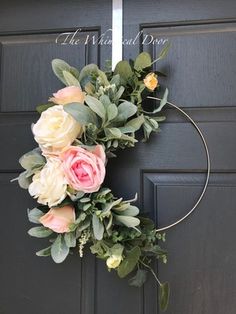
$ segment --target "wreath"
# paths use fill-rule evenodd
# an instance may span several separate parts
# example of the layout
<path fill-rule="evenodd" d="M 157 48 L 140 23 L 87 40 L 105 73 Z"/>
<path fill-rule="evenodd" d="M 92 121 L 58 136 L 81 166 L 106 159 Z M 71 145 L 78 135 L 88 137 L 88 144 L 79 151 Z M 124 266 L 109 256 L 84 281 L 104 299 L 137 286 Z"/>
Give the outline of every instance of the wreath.
<path fill-rule="evenodd" d="M 159 286 L 159 302 L 161 310 L 166 310 L 169 297 L 169 284 L 159 280 L 152 267 L 152 261 L 157 259 L 167 263 L 167 252 L 161 248 L 159 243 L 165 240 L 165 234 L 158 232 L 152 219 L 143 216 L 134 204 L 136 197 L 130 201 L 115 197 L 109 188 L 103 186 L 108 159 L 115 156 L 117 150 L 132 147 L 140 140 L 146 142 L 152 132 L 159 132 L 159 125 L 165 118 L 160 112 L 167 102 L 168 90 L 161 88 L 159 78 L 164 74 L 152 70 L 152 65 L 166 56 L 169 46 L 165 46 L 155 61 L 147 52 L 143 52 L 134 60 L 118 62 L 113 72 L 109 66 L 103 71 L 95 64 L 86 65 L 79 71 L 62 60 L 56 58 L 52 62 L 53 73 L 67 86 L 53 94 L 47 103 L 37 107 L 40 116 L 37 122 L 32 125 L 32 132 L 38 147 L 22 156 L 19 161 L 24 170 L 17 179 L 21 188 L 28 189 L 30 194 L 39 204 L 36 208 L 28 209 L 29 221 L 38 225 L 28 231 L 30 236 L 41 238 L 50 237 L 48 247 L 37 252 L 36 256 L 51 256 L 55 263 L 62 263 L 70 253 L 77 252 L 82 258 L 85 245 L 89 245 L 92 254 L 105 261 L 108 271 L 115 270 L 121 279 L 134 272 L 129 281 L 130 285 L 140 287 L 146 280 L 148 270 L 152 273 Z M 145 99 L 157 93 L 164 94 L 158 106 L 150 111 L 145 108 Z"/>

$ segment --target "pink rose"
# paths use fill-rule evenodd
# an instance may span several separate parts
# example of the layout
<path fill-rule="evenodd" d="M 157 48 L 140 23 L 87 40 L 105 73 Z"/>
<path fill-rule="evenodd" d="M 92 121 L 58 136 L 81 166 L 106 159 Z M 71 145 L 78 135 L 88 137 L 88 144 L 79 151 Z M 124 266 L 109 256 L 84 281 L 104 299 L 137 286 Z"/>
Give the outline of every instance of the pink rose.
<path fill-rule="evenodd" d="M 80 87 L 74 86 L 69 86 L 59 90 L 55 93 L 53 93 L 53 97 L 48 100 L 51 101 L 56 104 L 60 105 L 64 105 L 75 102 L 82 103 L 84 103 L 85 94 L 82 91 Z"/>
<path fill-rule="evenodd" d="M 69 185 L 77 191 L 82 191 L 86 193 L 90 193 L 98 191 L 100 187 L 104 180 L 105 174 L 105 168 L 106 156 L 104 151 L 101 145 L 97 145 L 91 152 L 81 147 L 77 146 L 72 146 L 63 153 L 61 154 L 62 164 L 67 181 Z"/>
<path fill-rule="evenodd" d="M 74 207 L 68 205 L 63 207 L 51 208 L 46 214 L 42 216 L 39 220 L 44 226 L 52 230 L 57 233 L 61 233 L 70 232 L 69 228 L 71 224 L 75 222 L 75 212 Z"/>

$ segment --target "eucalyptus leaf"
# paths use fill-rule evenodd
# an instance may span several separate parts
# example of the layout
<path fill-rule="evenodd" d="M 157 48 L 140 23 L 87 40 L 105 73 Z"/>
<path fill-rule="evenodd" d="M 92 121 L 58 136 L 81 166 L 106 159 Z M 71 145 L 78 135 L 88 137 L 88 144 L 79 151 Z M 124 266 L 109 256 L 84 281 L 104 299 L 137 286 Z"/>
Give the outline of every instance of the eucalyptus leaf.
<path fill-rule="evenodd" d="M 138 269 L 134 277 L 132 277 L 129 281 L 129 285 L 133 286 L 138 287 L 140 288 L 145 282 L 147 278 L 147 271 L 142 269 Z"/>
<path fill-rule="evenodd" d="M 116 94 L 115 93 L 114 101 L 115 101 L 119 100 L 122 95 L 124 92 L 125 91 L 125 87 L 124 86 L 120 86 L 120 87 Z"/>
<path fill-rule="evenodd" d="M 76 86 L 80 87 L 80 83 L 79 83 L 78 79 L 77 79 L 69 72 L 64 70 L 63 72 L 62 72 L 67 86 Z"/>
<path fill-rule="evenodd" d="M 120 244 L 117 244 L 113 245 L 110 249 L 110 251 L 111 255 L 121 256 L 123 252 L 124 248 L 124 246 Z"/>
<path fill-rule="evenodd" d="M 120 76 L 121 75 L 117 74 L 113 76 L 110 82 L 110 85 L 115 84 L 117 87 L 120 83 Z"/>
<path fill-rule="evenodd" d="M 128 133 L 135 132 L 140 129 L 140 128 L 143 124 L 145 121 L 144 117 L 145 116 L 141 115 L 137 117 L 128 121 L 125 125 L 124 127 L 118 128 L 124 133 Z"/>
<path fill-rule="evenodd" d="M 112 121 L 117 115 L 118 113 L 118 109 L 116 105 L 112 103 L 110 104 L 109 105 L 107 109 L 107 113 L 108 121 Z"/>
<path fill-rule="evenodd" d="M 109 83 L 107 79 L 106 74 L 102 71 L 100 70 L 96 64 L 91 64 L 87 65 L 83 68 L 82 69 L 79 76 L 79 80 L 82 84 L 82 81 L 87 81 L 84 79 L 88 78 L 92 79 L 92 76 L 99 77 L 104 85 L 109 85 Z"/>
<path fill-rule="evenodd" d="M 148 139 L 150 135 L 153 130 L 151 126 L 150 126 L 148 122 L 145 122 L 143 126 L 144 128 L 145 140 L 147 140 Z"/>
<path fill-rule="evenodd" d="M 65 241 L 62 235 L 58 235 L 56 239 L 53 243 L 51 247 L 51 253 L 52 259 L 53 259 L 55 263 L 60 263 L 64 261 L 69 253 L 69 247 L 67 246 Z"/>
<path fill-rule="evenodd" d="M 128 101 L 125 101 L 119 105 L 118 108 L 118 115 L 115 121 L 125 121 L 130 117 L 134 115 L 137 111 L 137 106 L 136 106 L 132 103 Z"/>
<path fill-rule="evenodd" d="M 101 101 L 100 101 L 96 98 L 92 96 L 86 94 L 85 101 L 92 111 L 94 112 L 104 121 L 106 116 L 106 112 L 104 106 Z"/>
<path fill-rule="evenodd" d="M 106 203 L 102 205 L 102 211 L 100 215 L 102 217 L 107 215 L 107 213 L 109 213 L 114 206 L 114 208 L 121 203 L 122 199 L 123 198 L 120 198 L 116 200 L 111 202 L 106 202 Z"/>
<path fill-rule="evenodd" d="M 118 62 L 114 70 L 114 74 L 116 75 L 119 74 L 121 80 L 121 84 L 122 83 L 126 84 L 130 79 L 133 75 L 133 72 L 129 63 L 130 62 L 123 60 L 125 61 L 122 61 Z"/>
<path fill-rule="evenodd" d="M 89 227 L 91 223 L 91 221 L 90 217 L 87 217 L 87 218 L 79 223 L 79 225 L 76 230 L 77 232 L 81 232 Z"/>
<path fill-rule="evenodd" d="M 30 210 L 30 209 L 27 210 L 28 216 L 29 221 L 33 223 L 40 223 L 39 220 L 44 214 L 42 211 L 37 208 L 33 208 L 33 209 Z"/>
<path fill-rule="evenodd" d="M 46 162 L 45 158 L 43 157 L 39 148 L 36 148 L 31 151 L 28 152 L 22 156 L 19 160 L 20 165 L 25 169 L 28 170 L 34 169 L 43 166 Z"/>
<path fill-rule="evenodd" d="M 68 113 L 78 122 L 82 125 L 84 126 L 89 124 L 90 123 L 97 125 L 98 125 L 98 121 L 96 116 L 92 110 L 86 106 L 82 104 L 78 103 L 71 103 L 64 106 L 64 110 Z"/>
<path fill-rule="evenodd" d="M 105 128 L 104 131 L 107 139 L 113 139 L 120 138 L 122 134 L 121 131 L 117 128 Z"/>
<path fill-rule="evenodd" d="M 89 64 L 82 68 L 82 69 L 79 76 L 79 81 L 83 80 L 85 77 L 90 76 L 94 74 L 98 74 L 98 70 L 99 70 L 97 65 L 95 64 Z"/>
<path fill-rule="evenodd" d="M 15 180 L 14 178 L 14 181 L 17 180 L 20 187 L 24 189 L 28 189 L 29 186 L 32 181 L 32 180 L 29 176 L 28 178 L 28 174 L 27 176 L 28 172 L 27 170 L 21 173 L 20 174 Z"/>
<path fill-rule="evenodd" d="M 67 83 L 64 76 L 63 71 L 71 72 L 76 78 L 77 78 L 79 74 L 77 69 L 76 69 L 73 67 L 72 67 L 67 63 L 63 60 L 59 59 L 56 59 L 52 60 L 52 68 L 55 75 L 66 85 L 67 85 Z"/>
<path fill-rule="evenodd" d="M 111 101 L 109 97 L 107 97 L 109 96 L 104 94 L 100 96 L 99 100 L 101 101 L 107 111 L 109 105 L 111 104 Z"/>
<path fill-rule="evenodd" d="M 76 245 L 76 240 L 75 233 L 73 232 L 68 232 L 70 233 L 65 233 L 64 238 L 66 244 L 69 248 L 71 247 L 75 247 Z"/>
<path fill-rule="evenodd" d="M 94 237 L 98 240 L 102 240 L 104 231 L 104 226 L 102 222 L 101 222 L 96 214 L 93 214 L 92 222 L 93 228 Z"/>
<path fill-rule="evenodd" d="M 134 69 L 137 71 L 141 71 L 146 68 L 151 66 L 152 62 L 150 54 L 146 52 L 143 52 L 139 54 L 136 58 L 134 64 Z"/>
<path fill-rule="evenodd" d="M 166 57 L 166 55 L 167 55 L 171 45 L 170 43 L 167 43 L 163 48 L 159 54 L 157 59 L 156 59 L 151 63 L 153 64 L 158 61 Z"/>
<path fill-rule="evenodd" d="M 38 226 L 40 227 L 34 227 L 29 230 L 28 229 L 28 234 L 33 237 L 42 238 L 44 238 L 50 236 L 53 232 L 53 231 L 49 229 L 42 226 Z"/>
<path fill-rule="evenodd" d="M 117 270 L 118 274 L 119 277 L 122 278 L 126 277 L 127 275 L 133 271 L 137 264 L 141 255 L 141 251 L 139 247 L 135 247 L 129 251 L 124 259 L 120 265 Z"/>
<path fill-rule="evenodd" d="M 160 308 L 162 311 L 166 311 L 169 303 L 169 298 L 170 292 L 169 283 L 167 282 L 164 283 L 159 286 L 159 302 Z"/>
<path fill-rule="evenodd" d="M 36 253 L 37 256 L 42 257 L 46 257 L 51 255 L 51 246 L 48 247 L 43 249 L 37 252 Z"/>
<path fill-rule="evenodd" d="M 93 95 L 95 93 L 95 89 L 94 85 L 90 82 L 88 82 L 85 86 L 84 88 L 86 93 L 87 93 L 91 95 Z"/>
<path fill-rule="evenodd" d="M 125 225 L 126 227 L 133 228 L 139 225 L 140 224 L 140 220 L 138 218 L 129 216 L 122 215 L 118 215 L 114 214 L 115 220 L 119 223 Z"/>
<path fill-rule="evenodd" d="M 138 215 L 139 214 L 139 210 L 138 207 L 131 205 L 126 209 L 127 210 L 122 211 L 122 215 L 128 216 L 132 216 L 133 217 Z"/>
<path fill-rule="evenodd" d="M 160 104 L 158 108 L 153 111 L 154 114 L 160 112 L 165 105 L 166 105 L 167 101 L 168 93 L 168 89 L 166 88 L 163 96 L 160 102 Z"/>

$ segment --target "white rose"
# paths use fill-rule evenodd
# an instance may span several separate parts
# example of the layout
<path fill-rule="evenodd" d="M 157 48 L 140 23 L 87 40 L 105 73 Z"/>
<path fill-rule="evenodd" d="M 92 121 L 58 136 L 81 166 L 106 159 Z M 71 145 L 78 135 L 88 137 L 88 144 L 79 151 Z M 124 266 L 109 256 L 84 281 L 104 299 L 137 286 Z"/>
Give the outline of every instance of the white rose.
<path fill-rule="evenodd" d="M 74 140 L 81 134 L 82 129 L 80 125 L 71 115 L 64 111 L 62 105 L 55 105 L 42 112 L 41 116 L 37 122 L 37 123 L 33 125 L 32 130 L 35 139 L 38 143 L 44 154 L 57 154 L 61 152 L 65 148 L 71 145 Z"/>
<path fill-rule="evenodd" d="M 108 268 L 112 269 L 113 267 L 113 269 L 118 267 L 120 264 L 122 260 L 122 256 L 120 255 L 111 255 L 106 261 L 106 263 L 108 267 Z"/>
<path fill-rule="evenodd" d="M 41 171 L 37 172 L 33 177 L 33 181 L 29 186 L 29 194 L 35 198 L 38 198 L 38 202 L 42 204 L 47 205 L 50 207 L 55 206 L 59 204 L 63 201 L 67 194 L 66 189 L 67 191 L 67 185 L 65 177 L 63 171 L 61 162 L 59 158 L 54 158 L 50 157 L 46 164 Z"/>

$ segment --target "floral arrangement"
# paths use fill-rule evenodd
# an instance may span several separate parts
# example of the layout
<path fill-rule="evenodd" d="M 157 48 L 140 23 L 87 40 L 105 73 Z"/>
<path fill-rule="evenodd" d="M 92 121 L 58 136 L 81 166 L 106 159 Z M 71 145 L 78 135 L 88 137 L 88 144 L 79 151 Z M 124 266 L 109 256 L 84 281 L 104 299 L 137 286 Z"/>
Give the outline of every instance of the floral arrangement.
<path fill-rule="evenodd" d="M 17 179 L 21 187 L 27 189 L 32 197 L 40 204 L 35 208 L 28 210 L 29 221 L 39 225 L 32 228 L 28 231 L 30 236 L 41 238 L 50 237 L 48 247 L 37 252 L 37 256 L 51 256 L 56 263 L 60 263 L 64 261 L 70 252 L 78 252 L 82 258 L 85 244 L 90 246 L 91 253 L 104 260 L 109 271 L 114 269 L 121 279 L 132 273 L 135 273 L 129 280 L 130 285 L 140 287 L 145 282 L 148 270 L 153 274 L 159 285 L 159 294 L 160 308 L 164 311 L 167 307 L 169 296 L 169 283 L 161 283 L 151 266 L 152 260 L 158 259 L 165 263 L 167 260 L 166 251 L 160 247 L 159 242 L 165 240 L 165 235 L 157 232 L 153 221 L 141 215 L 138 208 L 134 204 L 136 197 L 130 201 L 115 197 L 110 189 L 103 186 L 108 159 L 115 156 L 117 150 L 135 146 L 142 135 L 142 141 L 147 141 L 151 133 L 159 131 L 159 122 L 164 121 L 164 116 L 160 115 L 161 110 L 167 101 L 168 90 L 166 89 L 158 107 L 151 111 L 146 111 L 144 107 L 144 101 L 147 96 L 157 92 L 162 92 L 159 82 L 160 72 L 152 71 L 152 65 L 165 57 L 168 50 L 168 45 L 161 52 L 157 59 L 153 61 L 148 53 L 144 52 L 138 55 L 135 60 L 121 61 L 117 64 L 114 71 L 109 68 L 105 71 L 100 70 L 96 64 L 87 65 L 79 71 L 62 60 L 56 58 L 52 62 L 52 68 L 55 74 L 66 86 L 52 95 L 47 104 L 37 106 L 37 110 L 40 114 L 38 121 L 32 125 L 32 130 L 35 140 L 39 146 L 21 157 L 19 161 L 24 170 Z"/>

